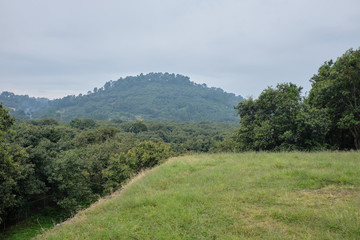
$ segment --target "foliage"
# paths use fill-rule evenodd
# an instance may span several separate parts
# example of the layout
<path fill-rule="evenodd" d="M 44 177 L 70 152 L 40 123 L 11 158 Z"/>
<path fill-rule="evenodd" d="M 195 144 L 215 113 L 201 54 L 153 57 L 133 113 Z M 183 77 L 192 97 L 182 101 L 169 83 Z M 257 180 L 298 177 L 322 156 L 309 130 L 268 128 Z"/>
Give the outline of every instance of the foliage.
<path fill-rule="evenodd" d="M 300 93 L 302 88 L 290 83 L 277 85 L 276 89 L 269 88 L 264 90 L 256 101 L 251 98 L 239 103 L 237 107 L 241 122 L 238 138 L 238 149 L 242 151 L 251 150 L 310 150 L 333 149 L 360 149 L 360 50 L 354 50 L 350 49 L 335 62 L 329 61 L 319 68 L 318 74 L 311 77 L 312 88 L 307 98 L 302 99 Z"/>
<path fill-rule="evenodd" d="M 145 124 L 141 121 L 136 121 L 135 123 L 131 124 L 131 126 L 129 128 L 129 132 L 137 133 L 145 131 L 149 130 L 148 129 L 147 125 Z"/>
<path fill-rule="evenodd" d="M 58 158 L 51 162 L 47 168 L 48 180 L 50 188 L 50 192 L 49 193 L 58 206 L 64 210 L 69 214 L 74 213 L 80 209 L 85 205 L 86 206 L 93 201 L 97 200 L 97 195 L 91 191 L 91 186 L 85 180 L 83 174 L 83 162 L 80 155 L 78 151 L 74 150 L 70 150 L 60 154 Z"/>
<path fill-rule="evenodd" d="M 124 153 L 120 153 L 114 155 L 110 157 L 109 161 L 109 165 L 104 169 L 102 170 L 102 174 L 105 180 L 104 189 L 105 193 L 111 193 L 118 189 L 122 184 L 123 183 L 133 175 L 134 162 L 127 158 L 127 155 Z"/>
<path fill-rule="evenodd" d="M 96 124 L 94 120 L 92 119 L 81 119 L 77 118 L 71 121 L 70 122 L 70 126 L 74 128 L 83 129 L 94 128 Z"/>
<path fill-rule="evenodd" d="M 107 168 L 103 170 L 102 174 L 106 180 L 105 186 L 106 192 L 110 193 L 117 189 L 128 179 L 135 174 L 144 169 L 150 168 L 155 166 L 161 163 L 173 155 L 173 153 L 169 145 L 161 142 L 144 141 L 137 144 L 131 149 L 126 153 L 122 153 L 116 154 L 110 158 L 109 163 Z"/>
<path fill-rule="evenodd" d="M 161 163 L 172 155 L 171 149 L 169 145 L 161 142 L 144 141 L 139 143 L 135 147 L 128 151 L 127 155 L 128 159 L 134 163 L 135 171 L 136 173 L 143 169 L 150 168 Z"/>
<path fill-rule="evenodd" d="M 24 121 L 17 120 L 13 126 L 14 120 L 7 111 L 3 111 L 1 152 L 3 173 L 2 177 L 7 180 L 1 185 L 2 197 L 0 217 L 6 220 L 24 217 L 31 207 L 31 202 L 36 201 L 40 198 L 47 198 L 58 208 L 62 209 L 63 217 L 68 217 L 93 202 L 101 196 L 116 191 L 133 175 L 146 168 L 150 168 L 161 163 L 169 157 L 190 151 L 201 152 L 216 151 L 219 142 L 236 128 L 236 124 L 203 122 L 197 123 L 172 123 L 150 122 L 98 121 L 83 119 L 77 119 L 69 123 L 58 122 L 54 119 L 48 119 Z M 207 142 L 205 144 L 194 144 Z"/>
<path fill-rule="evenodd" d="M 360 49 L 356 50 L 350 49 L 341 57 L 334 62 L 332 61 L 327 62 L 319 68 L 318 74 L 313 76 L 311 80 L 312 84 L 312 88 L 309 94 L 309 101 L 310 105 L 318 109 L 324 109 L 330 117 L 331 121 L 331 129 L 328 134 L 329 144 L 338 146 L 341 148 L 353 148 L 360 149 Z M 349 142 L 350 136 L 353 138 L 353 143 Z"/>
<path fill-rule="evenodd" d="M 13 124 L 14 122 L 14 118 L 10 116 L 7 109 L 1 104 L 0 105 L 0 128 L 1 134 L 0 136 L 3 137 L 4 133 L 6 133 Z"/>
<path fill-rule="evenodd" d="M 14 121 L 4 106 L 0 104 L 0 223 L 2 223 L 10 210 L 16 207 L 21 204 L 23 194 L 22 190 L 24 190 L 22 183 L 27 182 L 27 177 L 32 173 L 26 160 L 27 156 L 26 152 L 22 148 L 15 144 L 11 144 L 7 139 L 7 135 L 10 134 L 10 128 Z"/>
<path fill-rule="evenodd" d="M 59 125 L 59 123 L 56 119 L 52 118 L 46 118 L 42 119 L 39 121 L 33 123 L 37 124 L 42 125 L 44 126 L 49 125 Z"/>
<path fill-rule="evenodd" d="M 330 122 L 328 115 L 324 109 L 318 109 L 311 107 L 306 101 L 301 104 L 300 110 L 296 116 L 295 122 L 296 126 L 297 140 L 296 145 L 299 150 L 321 150 L 329 148 L 326 137 L 329 130 Z"/>
<path fill-rule="evenodd" d="M 327 130 L 328 122 L 325 114 L 318 110 L 312 109 L 301 101 L 301 88 L 291 83 L 285 83 L 283 84 L 278 84 L 275 89 L 271 88 L 265 89 L 260 95 L 258 99 L 254 100 L 251 98 L 240 103 L 236 106 L 241 119 L 241 123 L 238 136 L 240 150 L 292 150 L 296 149 L 303 150 L 311 150 L 323 145 L 325 140 L 323 137 Z"/>
<path fill-rule="evenodd" d="M 90 129 L 82 131 L 74 137 L 73 141 L 74 145 L 78 147 L 85 146 L 91 144 L 97 144 L 102 143 L 109 139 L 113 138 L 116 134 L 117 133 L 117 129 L 113 127 L 100 127 L 102 128 L 94 129 Z"/>

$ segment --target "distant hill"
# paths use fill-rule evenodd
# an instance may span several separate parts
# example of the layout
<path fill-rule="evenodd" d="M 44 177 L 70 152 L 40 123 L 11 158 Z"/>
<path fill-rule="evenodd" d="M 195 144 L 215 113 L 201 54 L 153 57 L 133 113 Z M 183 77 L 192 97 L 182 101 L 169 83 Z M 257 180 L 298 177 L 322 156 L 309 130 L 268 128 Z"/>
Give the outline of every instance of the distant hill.
<path fill-rule="evenodd" d="M 33 112 L 41 111 L 41 110 L 46 108 L 49 106 L 49 102 L 50 100 L 46 98 L 38 98 L 30 97 L 27 95 L 17 95 L 11 92 L 5 91 L 0 94 L 0 103 L 4 104 L 7 107 L 11 109 L 11 114 L 18 118 L 25 119 L 29 119 L 33 118 L 32 115 Z"/>
<path fill-rule="evenodd" d="M 0 96 L 0 101 L 6 106 L 12 108 L 11 112 L 13 116 L 24 119 L 38 119 L 46 117 L 52 117 L 62 121 L 67 121 L 77 118 L 90 118 L 100 120 L 110 119 L 133 120 L 181 121 L 206 121 L 229 122 L 238 121 L 237 113 L 233 106 L 244 99 L 234 94 L 225 92 L 219 88 L 210 88 L 203 84 L 197 84 L 193 82 L 187 76 L 164 73 L 150 73 L 145 75 L 131 76 L 108 82 L 101 88 L 96 88 L 85 95 L 81 94 L 77 96 L 73 95 L 59 99 L 51 100 L 44 98 L 32 98 L 26 95 L 22 96 L 7 92 L 3 92 Z"/>

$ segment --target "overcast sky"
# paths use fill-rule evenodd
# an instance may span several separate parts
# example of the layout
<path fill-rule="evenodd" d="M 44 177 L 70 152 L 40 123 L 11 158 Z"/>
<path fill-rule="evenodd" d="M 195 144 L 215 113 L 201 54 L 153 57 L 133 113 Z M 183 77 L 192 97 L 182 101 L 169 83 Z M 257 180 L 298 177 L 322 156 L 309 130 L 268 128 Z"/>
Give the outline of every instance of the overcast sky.
<path fill-rule="evenodd" d="M 360 0 L 179 0 L 63 0 L 59 1 L 39 0 L 0 0 L 0 91 L 11 91 L 17 94 L 27 94 L 31 96 L 55 98 L 73 94 L 85 93 L 95 87 L 101 87 L 106 82 L 130 75 L 152 72 L 166 72 L 187 75 L 192 81 L 223 89 L 247 97 L 257 97 L 264 88 L 284 82 L 292 82 L 304 87 L 304 92 L 309 91 L 311 77 L 325 61 L 339 57 L 350 48 L 360 48 Z"/>

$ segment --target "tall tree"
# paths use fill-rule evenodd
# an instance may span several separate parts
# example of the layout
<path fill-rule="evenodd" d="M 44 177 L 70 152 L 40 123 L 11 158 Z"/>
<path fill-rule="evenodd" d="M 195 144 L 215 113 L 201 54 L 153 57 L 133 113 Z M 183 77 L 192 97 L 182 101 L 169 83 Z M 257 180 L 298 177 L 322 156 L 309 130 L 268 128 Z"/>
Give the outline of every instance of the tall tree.
<path fill-rule="evenodd" d="M 10 127 L 14 124 L 14 119 L 10 115 L 7 109 L 0 103 L 0 223 L 2 223 L 11 209 L 19 205 L 21 201 L 19 197 L 19 192 L 21 192 L 21 184 L 30 170 L 27 165 L 23 164 L 24 159 L 27 157 L 25 151 L 17 146 L 9 143 L 7 140 L 6 135 L 10 133 Z"/>
<path fill-rule="evenodd" d="M 301 93 L 302 88 L 290 83 L 278 84 L 276 88 L 267 88 L 260 94 L 259 98 L 254 100 L 251 98 L 241 102 L 236 106 L 241 119 L 238 137 L 239 148 L 244 151 L 253 150 L 308 150 L 324 148 L 325 139 L 324 136 L 328 130 L 329 121 L 325 112 L 322 110 L 311 108 L 307 102 L 302 100 Z"/>
<path fill-rule="evenodd" d="M 312 84 L 312 88 L 309 94 L 309 101 L 310 105 L 319 109 L 325 109 L 331 119 L 331 129 L 328 137 L 331 145 L 337 145 L 341 148 L 353 148 L 360 149 L 360 49 L 356 50 L 350 49 L 341 57 L 337 59 L 335 63 L 333 61 L 325 62 L 319 69 L 318 74 L 314 75 L 311 80 Z M 353 143 L 347 143 L 347 141 L 351 136 L 353 139 Z"/>
<path fill-rule="evenodd" d="M 290 83 L 285 83 L 283 84 L 278 84 L 275 89 L 271 88 L 265 89 L 256 100 L 250 99 L 239 103 L 236 108 L 237 108 L 241 119 L 241 124 L 239 132 L 239 137 L 241 148 L 244 150 L 256 150 L 289 149 L 296 143 L 296 132 L 297 128 L 296 121 L 296 117 L 300 109 L 301 99 L 300 93 L 302 88 Z"/>

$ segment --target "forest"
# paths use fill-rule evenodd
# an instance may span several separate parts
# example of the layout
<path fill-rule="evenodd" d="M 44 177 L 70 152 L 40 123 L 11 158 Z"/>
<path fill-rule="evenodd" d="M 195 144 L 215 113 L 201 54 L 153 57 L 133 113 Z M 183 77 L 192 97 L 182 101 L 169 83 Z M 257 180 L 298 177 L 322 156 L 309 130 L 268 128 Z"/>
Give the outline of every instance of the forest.
<path fill-rule="evenodd" d="M 28 215 L 44 199 L 62 210 L 64 219 L 97 199 L 119 189 L 123 183 L 143 169 L 150 168 L 173 156 L 191 152 L 217 152 L 223 148 L 222 143 L 237 128 L 236 124 L 203 122 L 189 123 L 163 122 L 124 122 L 120 120 L 103 121 L 88 119 L 75 119 L 69 122 L 59 122 L 55 119 L 47 118 L 40 120 L 15 120 L 1 104 L 1 144 L 0 149 L 1 163 L 0 208 L 0 215 L 2 224 L 6 219 L 10 222 Z"/>
<path fill-rule="evenodd" d="M 74 115 L 70 114 L 59 121 L 56 116 L 34 120 L 14 118 L 8 108 L 0 104 L 0 222 L 3 226 L 18 219 L 22 219 L 37 208 L 37 201 L 46 199 L 49 205 L 62 210 L 65 219 L 96 200 L 117 190 L 130 178 L 141 171 L 162 163 L 168 158 L 194 152 L 294 151 L 347 150 L 359 150 L 360 146 L 360 49 L 356 50 L 350 49 L 335 61 L 325 62 L 311 79 L 312 89 L 306 97 L 301 96 L 302 88 L 291 83 L 281 83 L 274 88 L 270 87 L 264 90 L 257 99 L 250 98 L 239 101 L 235 107 L 240 118 L 240 124 L 209 121 L 187 122 L 139 121 L 126 121 L 120 118 L 102 120 L 82 117 L 64 121 Z M 92 96 L 101 96 L 102 92 L 125 82 L 119 81 L 85 96 L 74 98 L 77 102 Z M 72 107 L 71 97 L 67 97 L 68 103 L 63 100 L 56 100 L 51 104 Z M 214 99 L 221 98 L 223 92 L 218 95 L 214 94 Z M 204 107 L 211 114 L 222 115 L 215 112 Z M 182 120 L 196 120 L 190 117 Z M 230 119 L 226 117 L 217 119 Z"/>

